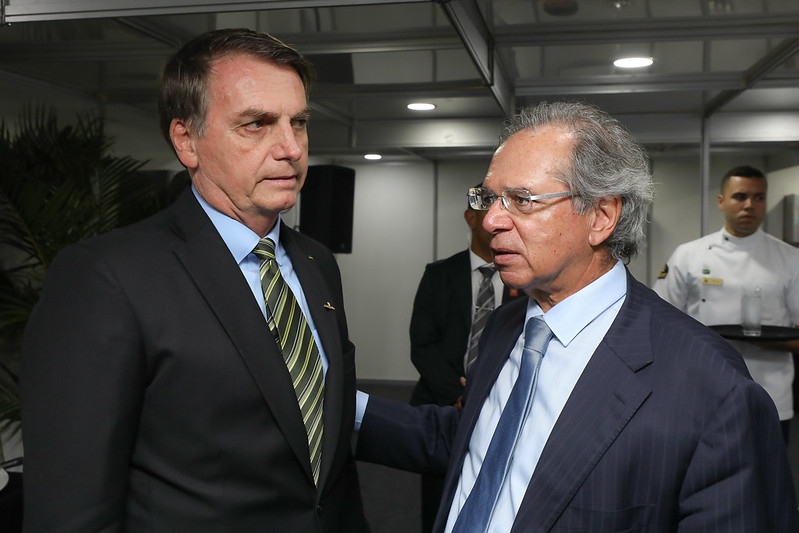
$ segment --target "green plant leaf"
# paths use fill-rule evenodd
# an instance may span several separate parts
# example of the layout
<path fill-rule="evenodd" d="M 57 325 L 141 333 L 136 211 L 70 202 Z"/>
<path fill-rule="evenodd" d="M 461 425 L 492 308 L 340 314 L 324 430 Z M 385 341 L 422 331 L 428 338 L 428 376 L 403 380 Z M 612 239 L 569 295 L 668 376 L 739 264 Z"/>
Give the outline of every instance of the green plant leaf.
<path fill-rule="evenodd" d="M 74 124 L 60 125 L 55 110 L 41 106 L 28 106 L 23 109 L 13 130 L 4 123 L 0 123 L 0 266 L 0 428 L 19 420 L 20 412 L 15 371 L 24 327 L 39 296 L 47 269 L 58 252 L 68 245 L 134 222 L 163 209 L 171 199 L 169 182 L 142 176 L 138 171 L 146 164 L 127 156 L 115 156 L 112 152 L 112 141 L 105 133 L 102 118 L 88 114 L 77 116 Z"/>

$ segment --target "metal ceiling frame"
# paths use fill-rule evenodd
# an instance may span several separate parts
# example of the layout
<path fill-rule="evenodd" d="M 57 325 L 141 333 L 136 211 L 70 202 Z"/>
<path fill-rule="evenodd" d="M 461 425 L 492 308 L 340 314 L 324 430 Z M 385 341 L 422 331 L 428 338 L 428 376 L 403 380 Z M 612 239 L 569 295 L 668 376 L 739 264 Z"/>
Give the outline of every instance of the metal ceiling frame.
<path fill-rule="evenodd" d="M 495 100 L 505 115 L 509 116 L 513 113 L 515 106 L 514 84 L 509 78 L 495 47 L 492 33 L 485 21 L 475 0 L 442 0 L 441 4 L 452 24 L 460 36 L 468 52 L 488 86 Z"/>
<path fill-rule="evenodd" d="M 561 94 L 578 95 L 635 92 L 665 92 L 691 90 L 726 91 L 742 91 L 757 83 L 760 88 L 793 87 L 799 84 L 799 75 L 785 74 L 765 79 L 766 75 L 799 50 L 799 39 L 790 39 L 776 48 L 742 76 L 736 73 L 697 73 L 678 75 L 633 74 L 567 78 L 538 78 L 517 80 L 516 96 L 532 96 L 551 95 L 555 88 Z M 157 33 L 174 37 L 158 39 L 167 46 L 144 42 L 130 43 L 108 42 L 99 47 L 96 42 L 73 41 L 61 43 L 56 47 L 46 44 L 27 43 L 23 46 L 0 44 L 0 55 L 14 58 L 23 64 L 38 61 L 75 61 L 134 60 L 160 58 L 169 52 L 169 46 L 176 46 L 190 35 L 181 35 L 178 28 L 167 30 L 164 26 Z M 341 36 L 336 45 L 327 39 L 309 39 L 293 33 L 283 37 L 302 50 L 304 54 L 321 55 L 332 53 L 354 53 L 368 51 L 407 51 L 423 49 L 452 49 L 461 47 L 456 37 L 426 37 L 414 32 L 405 38 L 392 35 L 380 38 L 385 44 L 378 46 L 368 44 L 370 39 L 378 39 L 376 35 Z M 472 94 L 476 88 L 487 89 L 489 84 L 477 85 L 472 81 L 466 80 L 461 82 L 426 84 L 394 84 L 385 88 L 375 83 L 347 91 L 337 91 L 332 87 L 320 89 L 321 93 L 334 93 L 338 96 L 382 96 L 400 91 L 425 91 L 435 94 L 454 96 L 459 89 Z M 135 28 L 152 36 L 156 29 L 151 26 L 152 21 L 137 21 Z M 128 19 L 118 19 L 124 24 L 128 24 Z"/>
<path fill-rule="evenodd" d="M 291 34 L 280 36 L 307 54 L 318 54 L 455 49 L 465 45 L 485 83 L 479 87 L 470 82 L 438 89 L 434 86 L 399 86 L 408 91 L 424 90 L 432 93 L 453 96 L 459 89 L 468 94 L 478 89 L 489 89 L 505 115 L 512 111 L 516 96 L 550 96 L 556 86 L 558 94 L 577 95 L 694 90 L 722 91 L 709 105 L 707 113 L 711 114 L 730 100 L 756 83 L 761 87 L 796 86 L 796 76 L 787 76 L 777 80 L 764 78 L 797 50 L 799 39 L 799 16 L 732 16 L 699 22 L 693 19 L 627 20 L 598 23 L 574 23 L 498 26 L 491 34 L 474 0 L 433 0 L 441 5 L 457 34 L 450 28 L 437 28 L 376 35 L 372 33 L 337 34 L 334 41 L 329 35 Z M 795 38 L 772 51 L 742 77 L 724 73 L 703 73 L 669 77 L 643 74 L 585 78 L 537 78 L 517 81 L 515 88 L 502 65 L 497 50 L 507 46 L 543 46 L 565 44 L 596 44 L 608 42 L 697 40 L 705 38 L 708 34 L 720 36 L 734 35 L 738 38 L 790 36 Z M 56 15 L 60 18 L 82 18 L 86 14 L 114 16 L 122 14 L 131 15 L 130 9 L 144 10 L 148 14 L 164 14 L 163 10 L 232 11 L 312 7 L 326 7 L 397 3 L 389 0 L 263 0 L 259 2 L 221 2 L 209 0 L 66 0 L 59 1 L 0 0 L 11 3 L 5 6 L 7 20 L 47 20 Z M 93 43 L 64 43 L 56 49 L 44 45 L 0 46 L 0 54 L 26 61 L 52 60 L 56 61 L 152 58 L 164 54 L 164 48 L 150 43 L 125 44 L 105 43 L 102 48 Z M 176 47 L 192 36 L 186 30 L 152 20 L 139 20 L 122 17 L 118 21 L 171 47 Z M 389 88 L 372 85 L 349 92 L 334 91 L 336 95 L 383 96 L 400 89 L 395 85 Z M 405 3 L 431 2 L 431 0 L 405 0 Z"/>
<path fill-rule="evenodd" d="M 695 41 L 707 40 L 707 33 L 719 36 L 735 35 L 735 39 L 758 38 L 799 37 L 799 16 L 754 16 L 749 18 L 729 17 L 719 20 L 710 20 L 702 25 L 693 20 L 681 19 L 674 21 L 646 20 L 547 25 L 527 25 L 499 26 L 493 28 L 493 37 L 481 32 L 475 36 L 466 35 L 471 41 L 478 37 L 484 40 L 493 39 L 493 48 L 532 46 L 544 46 L 638 42 Z M 324 54 L 403 51 L 426 49 L 438 50 L 458 48 L 463 45 L 462 37 L 448 28 L 434 28 L 375 33 L 365 32 L 336 34 L 334 40 L 327 34 L 281 34 L 281 38 L 296 45 L 301 44 L 305 54 Z M 167 44 L 191 37 L 185 30 L 168 24 L 160 24 L 153 20 L 130 20 L 125 17 L 115 17 L 122 23 L 135 28 Z M 455 2 L 435 0 L 447 9 L 453 9 Z M 485 23 L 475 21 L 470 23 L 474 28 Z M 339 0 L 338 5 L 345 6 L 353 3 Z M 410 3 L 429 2 L 433 0 L 411 0 Z M 465 13 L 472 17 L 480 16 L 473 11 Z"/>
<path fill-rule="evenodd" d="M 0 14 L 0 23 L 25 22 L 77 18 L 106 17 L 118 17 L 123 22 L 167 44 L 176 45 L 182 40 L 181 36 L 172 34 L 167 30 L 131 20 L 133 16 L 214 12 L 222 12 L 296 8 L 338 7 L 358 5 L 398 3 L 394 0 L 263 0 L 259 2 L 241 2 L 231 1 L 223 3 L 212 0 L 67 0 L 59 2 L 49 1 L 41 2 L 26 0 L 5 4 L 5 0 L 0 0 L 4 2 L 4 9 Z M 512 112 L 515 102 L 513 86 L 504 69 L 494 47 L 492 35 L 481 14 L 475 0 L 403 0 L 403 3 L 435 2 L 440 3 L 498 104 L 506 115 Z M 414 42 L 415 47 L 429 45 L 429 41 Z M 328 48 L 325 53 L 334 53 Z M 454 45 L 448 42 L 448 48 Z"/>
<path fill-rule="evenodd" d="M 0 54 L 20 59 L 19 68 L 6 69 L 1 75 L 19 77 L 26 76 L 25 64 L 32 61 L 122 60 L 147 59 L 165 56 L 165 48 L 175 48 L 192 36 L 184 29 L 156 19 L 133 19 L 132 16 L 357 6 L 371 4 L 434 3 L 439 5 L 450 20 L 450 26 L 398 32 L 317 34 L 309 33 L 281 34 L 281 38 L 308 54 L 318 55 L 343 53 L 465 49 L 472 59 L 482 79 L 464 80 L 440 83 L 377 84 L 349 86 L 331 84 L 314 86 L 312 107 L 349 128 L 351 145 L 355 146 L 355 137 L 370 138 L 375 120 L 361 124 L 338 107 L 337 99 L 397 96 L 425 96 L 431 98 L 491 96 L 506 116 L 514 110 L 516 97 L 636 93 L 644 92 L 703 91 L 718 95 L 706 104 L 705 117 L 715 112 L 735 97 L 750 88 L 795 87 L 799 84 L 799 74 L 774 70 L 799 50 L 799 15 L 776 15 L 728 16 L 697 21 L 682 18 L 512 25 L 489 27 L 475 0 L 275 0 L 222 2 L 217 0 L 1 0 L 0 22 L 18 22 L 109 17 L 163 44 L 145 43 L 134 44 L 69 42 L 57 47 L 0 45 Z M 514 87 L 502 64 L 500 50 L 516 46 L 549 46 L 647 41 L 680 41 L 705 40 L 709 35 L 731 39 L 760 38 L 788 38 L 744 73 L 693 73 L 675 76 L 636 74 L 599 77 L 521 79 Z M 129 89 L 93 95 L 107 103 L 151 101 L 151 92 Z"/>
<path fill-rule="evenodd" d="M 376 4 L 396 4 L 398 0 L 262 0 L 258 1 L 180 0 L 0 0 L 5 6 L 0 20 L 0 24 L 39 21 L 96 18 L 105 18 L 216 12 L 257 11 L 283 9 L 352 6 Z M 402 0 L 402 3 L 428 3 L 432 0 Z"/>
<path fill-rule="evenodd" d="M 280 35 L 282 40 L 300 49 L 304 55 L 320 55 L 350 53 L 415 51 L 420 50 L 449 50 L 462 48 L 463 44 L 458 35 L 451 28 L 418 30 L 398 32 L 337 34 L 334 39 L 328 34 L 294 33 L 284 33 Z M 149 59 L 159 52 L 163 53 L 163 47 L 152 43 L 138 42 L 131 43 L 108 42 L 99 47 L 95 41 L 71 41 L 60 43 L 57 48 L 47 43 L 27 43 L 23 46 L 0 44 L 0 55 L 28 60 L 55 60 L 60 61 L 101 59 L 109 54 L 98 48 L 106 48 L 123 60 Z M 194 35 L 173 24 L 161 23 L 151 19 L 138 19 L 118 18 L 114 20 L 175 49 Z"/>
<path fill-rule="evenodd" d="M 704 113 L 705 117 L 709 117 L 729 102 L 746 90 L 754 86 L 777 68 L 784 62 L 799 51 L 799 38 L 787 39 L 747 70 L 741 77 L 741 87 L 737 89 L 725 91 L 717 95 L 705 105 Z"/>
<path fill-rule="evenodd" d="M 617 94 L 651 92 L 708 91 L 738 91 L 744 88 L 746 84 L 738 72 L 700 73 L 676 75 L 642 74 L 632 74 L 624 76 L 605 76 L 577 77 L 565 79 L 559 78 L 543 78 L 519 80 L 516 87 L 516 96 L 548 96 L 555 93 L 563 95 Z M 799 82 L 799 74 L 789 78 L 785 78 L 762 84 L 769 87 L 796 86 Z"/>
<path fill-rule="evenodd" d="M 143 19 L 135 18 L 122 17 L 115 19 L 121 24 L 143 35 L 147 36 L 172 48 L 176 49 L 189 40 L 194 37 L 194 34 L 174 24 L 165 23 L 152 18 Z"/>
<path fill-rule="evenodd" d="M 494 28 L 494 38 L 497 46 L 532 46 L 590 44 L 611 44 L 635 42 L 702 41 L 712 38 L 726 38 L 732 40 L 763 37 L 799 37 L 799 15 L 756 15 L 740 16 L 728 15 L 718 19 L 706 18 L 700 21 L 695 18 L 672 17 L 660 19 L 609 20 L 597 22 L 498 25 Z"/>

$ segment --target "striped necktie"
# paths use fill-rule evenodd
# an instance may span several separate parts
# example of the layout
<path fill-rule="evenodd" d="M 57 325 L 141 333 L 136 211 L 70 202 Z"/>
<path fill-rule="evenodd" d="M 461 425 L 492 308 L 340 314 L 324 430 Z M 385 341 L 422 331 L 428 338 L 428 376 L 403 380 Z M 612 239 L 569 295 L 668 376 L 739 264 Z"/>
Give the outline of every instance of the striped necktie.
<path fill-rule="evenodd" d="M 524 338 L 524 347 L 518 376 L 503 410 L 474 484 L 457 518 L 451 533 L 484 533 L 488 528 L 499 498 L 502 488 L 511 474 L 511 465 L 521 431 L 531 408 L 536 388 L 538 373 L 542 359 L 553 334 L 542 318 L 532 317 L 526 322 Z"/>
<path fill-rule="evenodd" d="M 489 315 L 493 311 L 495 302 L 495 296 L 492 278 L 496 270 L 494 266 L 490 264 L 477 268 L 483 276 L 483 278 L 479 286 L 476 300 L 468 348 L 464 365 L 465 374 L 469 369 L 474 363 L 478 354 L 478 346 L 479 340 Z"/>
<path fill-rule="evenodd" d="M 323 372 L 320 354 L 310 328 L 291 290 L 283 279 L 275 259 L 275 243 L 270 239 L 263 237 L 253 251 L 260 260 L 260 275 L 266 306 L 269 327 L 281 350 L 291 377 L 308 437 L 311 468 L 315 483 L 318 483 L 321 460 L 321 450 L 323 427 Z"/>

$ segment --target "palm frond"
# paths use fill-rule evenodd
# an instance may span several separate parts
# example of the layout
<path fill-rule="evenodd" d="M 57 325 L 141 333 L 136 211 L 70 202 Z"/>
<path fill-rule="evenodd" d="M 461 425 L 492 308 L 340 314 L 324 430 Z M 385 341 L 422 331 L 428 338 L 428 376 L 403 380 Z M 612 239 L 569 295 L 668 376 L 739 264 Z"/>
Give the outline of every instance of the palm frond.
<path fill-rule="evenodd" d="M 171 200 L 169 183 L 162 180 L 143 179 L 138 172 L 145 163 L 126 156 L 118 157 L 111 153 L 112 141 L 105 133 L 102 119 L 88 114 L 77 117 L 75 124 L 60 126 L 55 110 L 40 106 L 24 107 L 14 130 L 0 121 L 0 257 L 0 429 L 19 419 L 19 403 L 13 364 L 6 364 L 18 354 L 21 336 L 32 309 L 38 299 L 46 271 L 56 254 L 67 245 L 136 221 L 161 209 Z"/>

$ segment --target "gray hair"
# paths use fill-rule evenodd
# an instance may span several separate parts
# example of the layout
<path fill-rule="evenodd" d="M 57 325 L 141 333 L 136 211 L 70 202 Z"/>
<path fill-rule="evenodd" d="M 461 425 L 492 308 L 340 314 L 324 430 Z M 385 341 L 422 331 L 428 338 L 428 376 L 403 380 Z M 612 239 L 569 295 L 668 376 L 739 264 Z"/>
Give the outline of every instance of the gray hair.
<path fill-rule="evenodd" d="M 575 136 L 575 147 L 570 165 L 564 165 L 558 178 L 568 185 L 573 195 L 573 204 L 579 213 L 584 213 L 600 199 L 619 197 L 622 201 L 622 210 L 617 226 L 605 243 L 613 257 L 626 263 L 639 251 L 639 246 L 645 235 L 649 211 L 654 199 L 654 190 L 647 153 L 620 122 L 595 106 L 579 102 L 542 102 L 536 106 L 522 109 L 507 121 L 500 137 L 500 145 L 516 133 L 525 130 L 536 130 L 545 126 L 563 127 Z"/>

